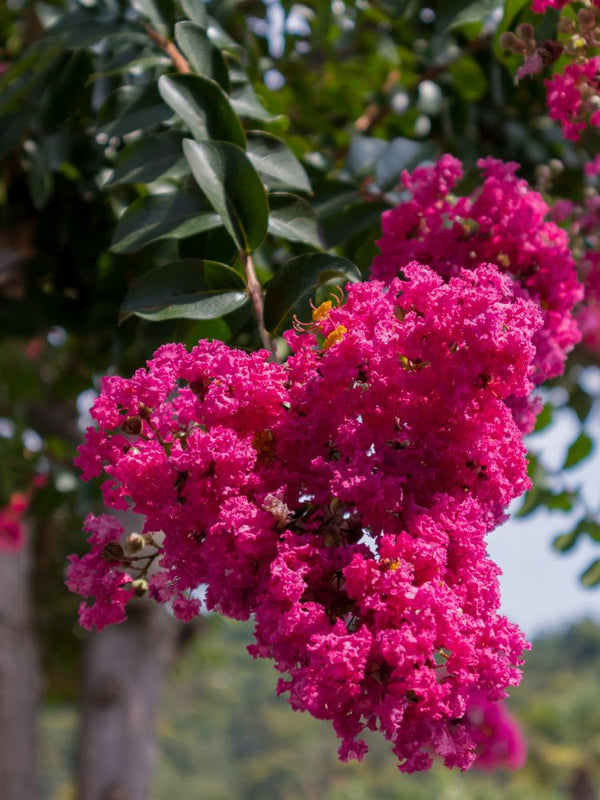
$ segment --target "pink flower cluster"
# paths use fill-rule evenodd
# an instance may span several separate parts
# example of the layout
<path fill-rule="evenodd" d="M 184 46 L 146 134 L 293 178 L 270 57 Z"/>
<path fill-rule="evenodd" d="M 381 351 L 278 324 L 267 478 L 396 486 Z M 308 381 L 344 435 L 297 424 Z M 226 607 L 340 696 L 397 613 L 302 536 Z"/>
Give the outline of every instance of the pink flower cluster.
<path fill-rule="evenodd" d="M 531 10 L 535 13 L 543 13 L 549 8 L 560 10 L 561 9 L 568 4 L 572 0 L 532 0 L 531 6 Z"/>
<path fill-rule="evenodd" d="M 518 26 L 515 33 L 505 31 L 500 40 L 500 45 L 523 57 L 524 62 L 517 72 L 517 78 L 536 74 L 555 63 L 564 55 L 570 61 L 563 71 L 546 80 L 547 100 L 550 116 L 561 124 L 563 136 L 575 142 L 588 125 L 600 126 L 600 58 L 596 55 L 600 40 L 600 0 L 589 2 L 571 2 L 567 0 L 532 0 L 532 10 L 537 13 L 543 13 L 549 8 L 560 10 L 568 6 L 570 12 L 561 15 L 558 26 L 561 34 L 556 41 L 548 38 L 537 43 L 533 26 L 526 22 Z"/>
<path fill-rule="evenodd" d="M 543 326 L 535 335 L 534 382 L 538 384 L 563 372 L 566 354 L 579 339 L 578 327 L 570 315 L 573 305 L 582 297 L 575 263 L 570 253 L 568 234 L 547 218 L 549 209 L 541 195 L 514 174 L 518 165 L 487 158 L 477 162 L 483 177 L 481 186 L 465 197 L 453 193 L 463 174 L 462 162 L 446 154 L 433 166 L 420 168 L 402 175 L 402 183 L 411 198 L 382 215 L 383 236 L 377 243 L 382 254 L 374 258 L 371 270 L 373 278 L 388 281 L 402 272 L 406 264 L 415 260 L 430 266 L 446 279 L 466 266 L 474 268 L 483 263 L 492 263 L 512 278 L 512 286 L 518 296 L 532 299 L 542 308 Z M 538 408 L 536 402 L 515 398 L 514 409 L 524 432 L 532 430 Z"/>
<path fill-rule="evenodd" d="M 546 80 L 547 100 L 550 117 L 561 123 L 563 134 L 568 140 L 577 141 L 587 125 L 600 126 L 600 109 L 597 104 L 600 99 L 600 57 L 596 56 L 587 60 L 572 63 L 566 66 L 564 71 Z"/>
<path fill-rule="evenodd" d="M 331 721 L 341 741 L 340 758 L 361 758 L 368 748 L 360 736 L 365 729 L 377 730 L 390 741 L 403 772 L 427 769 L 436 753 L 448 766 L 469 767 L 481 749 L 481 736 L 473 719 L 472 701 L 496 704 L 519 679 L 524 636 L 499 612 L 498 568 L 487 556 L 484 536 L 503 519 L 507 504 L 528 487 L 524 446 L 510 404 L 528 397 L 545 322 L 536 303 L 492 264 L 447 270 L 443 277 L 428 266 L 405 260 L 401 277 L 349 286 L 346 303 L 325 302 L 314 311 L 313 322 L 285 334 L 292 353 L 285 366 L 269 362 L 267 352 L 248 354 L 215 342 L 202 342 L 189 353 L 182 345 L 165 345 L 130 379 L 107 377 L 92 412 L 99 428 L 90 428 L 78 460 L 86 480 L 102 475 L 105 502 L 115 510 L 129 508 L 146 518 L 142 532 L 126 536 L 111 516 L 88 517 L 91 551 L 82 557 L 71 556 L 67 585 L 95 601 L 81 608 L 82 625 L 100 627 L 123 618 L 127 599 L 146 590 L 159 602 L 170 602 L 177 617 L 188 619 L 200 610 L 195 590 L 204 585 L 208 607 L 236 619 L 255 618 L 255 642 L 249 649 L 254 656 L 271 658 L 282 675 L 277 691 L 288 692 L 291 707 Z"/>
<path fill-rule="evenodd" d="M 585 165 L 585 188 L 583 202 L 579 204 L 567 199 L 557 199 L 551 210 L 552 218 L 563 225 L 571 238 L 571 249 L 576 254 L 579 274 L 584 290 L 582 301 L 575 309 L 574 318 L 581 332 L 581 345 L 593 355 L 600 356 L 600 195 L 598 189 L 598 177 L 600 173 L 600 155 Z"/>
<path fill-rule="evenodd" d="M 572 0 L 532 0 L 531 9 L 534 13 L 543 13 L 550 8 L 559 10 L 572 3 Z M 594 0 L 594 6 L 600 6 L 600 0 Z"/>
<path fill-rule="evenodd" d="M 472 727 L 471 734 L 477 743 L 477 753 L 474 766 L 482 770 L 494 770 L 498 768 L 519 769 L 524 765 L 527 757 L 527 747 L 521 730 L 516 720 L 506 708 L 504 703 L 497 703 L 491 702 L 482 695 L 475 694 L 471 698 L 467 713 L 468 720 Z"/>

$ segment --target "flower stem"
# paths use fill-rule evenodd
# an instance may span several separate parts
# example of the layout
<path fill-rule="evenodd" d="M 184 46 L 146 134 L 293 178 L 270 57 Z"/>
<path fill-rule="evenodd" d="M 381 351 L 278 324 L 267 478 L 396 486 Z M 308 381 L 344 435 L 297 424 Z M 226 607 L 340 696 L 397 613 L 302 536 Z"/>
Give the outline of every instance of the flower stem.
<path fill-rule="evenodd" d="M 247 253 L 242 255 L 247 285 L 257 320 L 259 333 L 264 347 L 271 352 L 274 361 L 278 361 L 278 355 L 274 344 L 264 325 L 264 310 L 262 292 L 261 287 L 256 275 L 251 254 Z"/>

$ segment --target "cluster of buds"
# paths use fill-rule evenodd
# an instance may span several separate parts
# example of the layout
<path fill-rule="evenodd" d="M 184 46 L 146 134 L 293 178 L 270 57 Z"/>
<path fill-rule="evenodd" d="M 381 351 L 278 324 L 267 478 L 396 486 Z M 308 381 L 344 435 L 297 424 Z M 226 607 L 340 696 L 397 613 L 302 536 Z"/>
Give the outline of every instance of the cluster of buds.
<path fill-rule="evenodd" d="M 514 32 L 505 32 L 500 38 L 500 46 L 524 58 L 524 62 L 517 72 L 517 79 L 534 75 L 553 65 L 564 55 L 568 62 L 562 71 L 546 80 L 547 100 L 550 116 L 561 123 L 564 137 L 577 141 L 587 125 L 600 126 L 600 58 L 596 55 L 600 42 L 600 2 L 596 0 L 581 0 L 577 3 L 566 0 L 532 0 L 532 11 L 543 14 L 548 8 L 559 9 L 576 7 L 575 19 L 572 15 L 561 14 L 558 25 L 558 40 L 548 39 L 538 42 L 534 27 L 529 23 L 521 23 Z"/>

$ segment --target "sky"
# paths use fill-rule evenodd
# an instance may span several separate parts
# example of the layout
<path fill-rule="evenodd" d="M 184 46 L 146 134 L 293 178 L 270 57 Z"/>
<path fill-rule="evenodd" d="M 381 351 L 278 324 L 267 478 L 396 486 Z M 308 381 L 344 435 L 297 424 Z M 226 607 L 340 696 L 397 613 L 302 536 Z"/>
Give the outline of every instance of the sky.
<path fill-rule="evenodd" d="M 574 549 L 567 553 L 558 553 L 551 548 L 554 535 L 569 532 L 572 516 L 559 512 L 539 511 L 525 519 L 511 519 L 500 528 L 490 534 L 488 541 L 488 553 L 501 567 L 502 610 L 509 618 L 518 623 L 528 636 L 534 636 L 588 615 L 600 621 L 600 586 L 590 589 L 583 588 L 577 578 L 593 560 L 600 557 L 600 546 L 581 537 Z M 572 412 L 567 411 L 547 430 L 529 437 L 527 443 L 552 468 L 558 468 L 562 465 L 567 448 L 580 430 L 571 417 Z M 571 487 L 582 484 L 588 502 L 597 508 L 600 504 L 600 453 L 596 451 L 577 468 L 566 473 Z M 596 442 L 600 442 L 600 405 L 597 401 L 585 427 Z M 600 397 L 600 369 L 588 368 L 589 391 Z M 521 501 L 516 501 L 514 508 L 518 509 Z"/>

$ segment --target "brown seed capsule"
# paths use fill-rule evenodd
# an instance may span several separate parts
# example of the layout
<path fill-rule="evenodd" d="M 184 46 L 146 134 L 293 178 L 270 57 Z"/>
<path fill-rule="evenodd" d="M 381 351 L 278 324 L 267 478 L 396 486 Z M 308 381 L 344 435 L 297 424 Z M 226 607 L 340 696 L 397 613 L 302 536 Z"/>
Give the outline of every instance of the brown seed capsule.
<path fill-rule="evenodd" d="M 109 543 L 102 549 L 102 557 L 109 563 L 117 563 L 123 560 L 125 553 L 123 547 L 118 542 L 114 541 Z"/>
<path fill-rule="evenodd" d="M 121 428 L 126 434 L 135 435 L 141 434 L 142 426 L 142 421 L 140 417 L 135 416 L 131 416 L 126 419 Z"/>

